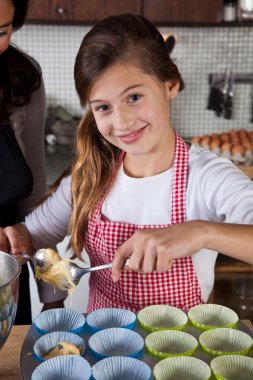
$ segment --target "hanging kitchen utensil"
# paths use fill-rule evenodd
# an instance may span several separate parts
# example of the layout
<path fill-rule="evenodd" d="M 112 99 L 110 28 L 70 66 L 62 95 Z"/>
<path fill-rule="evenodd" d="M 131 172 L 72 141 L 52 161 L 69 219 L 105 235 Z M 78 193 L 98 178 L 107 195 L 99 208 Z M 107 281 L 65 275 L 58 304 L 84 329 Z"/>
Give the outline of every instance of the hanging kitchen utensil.
<path fill-rule="evenodd" d="M 226 119 L 230 119 L 232 118 L 233 102 L 233 98 L 234 94 L 233 90 L 234 84 L 234 76 L 232 71 L 231 70 L 229 74 L 228 85 L 228 89 L 227 94 L 226 101 L 224 109 L 224 118 Z"/>
<path fill-rule="evenodd" d="M 216 112 L 220 109 L 220 105 L 222 102 L 223 97 L 221 87 L 222 82 L 220 81 L 215 82 L 211 83 L 210 91 L 209 93 L 207 109 L 210 110 L 212 110 Z"/>
<path fill-rule="evenodd" d="M 225 108 L 227 100 L 228 89 L 229 79 L 229 71 L 227 68 L 225 71 L 223 84 L 221 88 L 221 90 L 220 103 L 219 103 L 217 108 L 216 113 L 218 117 L 222 116 L 224 113 Z"/>

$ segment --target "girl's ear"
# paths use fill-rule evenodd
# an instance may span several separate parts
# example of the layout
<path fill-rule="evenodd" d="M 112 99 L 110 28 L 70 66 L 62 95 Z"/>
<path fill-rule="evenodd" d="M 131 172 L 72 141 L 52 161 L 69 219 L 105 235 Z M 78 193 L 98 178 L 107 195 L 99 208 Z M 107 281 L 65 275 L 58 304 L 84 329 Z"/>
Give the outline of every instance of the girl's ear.
<path fill-rule="evenodd" d="M 179 81 L 170 81 L 166 83 L 167 87 L 167 91 L 168 99 L 175 99 L 177 97 L 179 90 Z"/>

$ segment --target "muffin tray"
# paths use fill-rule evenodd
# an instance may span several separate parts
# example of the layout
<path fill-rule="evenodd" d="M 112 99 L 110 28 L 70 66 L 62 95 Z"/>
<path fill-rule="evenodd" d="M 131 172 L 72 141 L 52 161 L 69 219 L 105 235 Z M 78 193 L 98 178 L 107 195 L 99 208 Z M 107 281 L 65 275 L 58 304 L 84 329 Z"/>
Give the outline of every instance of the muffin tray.
<path fill-rule="evenodd" d="M 24 380 L 31 380 L 31 375 L 34 370 L 41 362 L 34 357 L 33 352 L 33 346 L 37 339 L 41 336 L 36 329 L 34 325 L 31 325 L 24 340 L 21 351 L 20 361 L 22 378 Z M 98 360 L 91 351 L 88 345 L 88 341 L 91 335 L 95 333 L 86 326 L 84 332 L 80 335 L 85 341 L 86 345 L 86 349 L 84 357 L 89 362 L 91 366 L 97 362 Z M 152 355 L 147 351 L 145 346 L 143 351 L 137 358 L 143 361 L 149 365 L 152 371 L 156 363 L 158 363 L 161 359 Z M 199 344 L 197 349 L 192 356 L 201 359 L 209 365 L 214 356 L 204 351 Z M 200 334 L 205 331 L 195 328 L 189 321 L 186 325 L 181 331 L 189 333 L 198 339 Z M 253 337 L 253 333 L 243 322 L 239 320 L 235 328 L 244 332 Z M 137 320 L 134 330 L 140 334 L 145 339 L 150 332 L 147 331 L 142 328 Z M 251 349 L 247 355 L 248 356 L 253 357 L 253 349 Z M 210 378 L 214 380 L 214 377 Z"/>

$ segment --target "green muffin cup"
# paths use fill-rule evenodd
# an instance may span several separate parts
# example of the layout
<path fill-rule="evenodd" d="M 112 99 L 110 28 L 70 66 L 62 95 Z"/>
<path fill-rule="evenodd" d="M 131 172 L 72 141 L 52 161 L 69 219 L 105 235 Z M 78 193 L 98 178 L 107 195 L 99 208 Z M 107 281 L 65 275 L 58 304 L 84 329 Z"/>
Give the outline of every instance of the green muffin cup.
<path fill-rule="evenodd" d="M 212 328 L 222 327 L 233 328 L 239 320 L 238 315 L 231 309 L 227 307 L 221 305 L 215 304 L 202 304 L 194 307 L 190 309 L 188 313 L 188 317 L 192 324 L 196 327 L 205 330 L 214 329 Z"/>
<path fill-rule="evenodd" d="M 155 379 L 158 380 L 206 380 L 210 379 L 211 375 L 211 369 L 206 363 L 199 359 L 192 357 L 187 357 L 181 356 L 183 357 L 174 357 L 161 360 L 158 364 L 156 364 L 153 371 Z"/>
<path fill-rule="evenodd" d="M 160 331 L 154 332 L 148 335 L 145 340 L 145 344 L 147 349 L 151 354 L 164 359 L 164 358 L 178 356 L 189 356 L 193 354 L 196 349 L 198 345 L 198 341 L 191 335 L 187 333 L 179 331 L 173 330 Z"/>
<path fill-rule="evenodd" d="M 245 355 L 249 351 L 253 344 L 253 340 L 252 337 L 244 332 L 238 330 L 227 328 L 217 328 L 210 330 L 206 331 L 199 336 L 199 342 L 203 349 L 207 352 L 213 355 Z"/>
<path fill-rule="evenodd" d="M 181 330 L 186 324 L 188 320 L 186 313 L 179 309 L 168 305 L 153 305 L 145 308 L 140 311 L 137 316 L 139 322 L 143 328 L 149 331 L 153 332 L 163 330 Z"/>
<path fill-rule="evenodd" d="M 237 355 L 227 355 L 225 356 L 220 356 L 212 360 L 210 364 L 212 370 L 217 380 L 253 380 L 253 358 L 245 356 Z"/>

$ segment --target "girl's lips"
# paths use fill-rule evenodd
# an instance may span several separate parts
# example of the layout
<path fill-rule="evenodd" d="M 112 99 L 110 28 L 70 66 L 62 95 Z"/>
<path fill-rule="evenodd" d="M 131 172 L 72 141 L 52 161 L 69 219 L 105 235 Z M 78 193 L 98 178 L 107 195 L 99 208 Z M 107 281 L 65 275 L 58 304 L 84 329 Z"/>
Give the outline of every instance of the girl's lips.
<path fill-rule="evenodd" d="M 125 143 L 130 144 L 138 140 L 143 134 L 146 127 L 146 126 L 138 130 L 128 134 L 124 135 L 117 136 L 121 141 Z"/>

